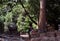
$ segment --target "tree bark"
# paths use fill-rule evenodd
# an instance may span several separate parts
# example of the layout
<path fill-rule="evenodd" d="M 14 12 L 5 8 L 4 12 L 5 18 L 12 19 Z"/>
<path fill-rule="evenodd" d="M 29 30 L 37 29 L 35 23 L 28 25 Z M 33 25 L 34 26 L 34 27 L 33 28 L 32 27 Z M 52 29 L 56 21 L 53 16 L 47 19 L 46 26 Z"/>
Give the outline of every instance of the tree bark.
<path fill-rule="evenodd" d="M 45 10 L 45 1 L 47 0 L 40 0 L 40 12 L 38 22 L 38 28 L 40 31 L 41 32 L 45 32 L 46 30 L 46 17 L 45 13 L 46 15 Z"/>

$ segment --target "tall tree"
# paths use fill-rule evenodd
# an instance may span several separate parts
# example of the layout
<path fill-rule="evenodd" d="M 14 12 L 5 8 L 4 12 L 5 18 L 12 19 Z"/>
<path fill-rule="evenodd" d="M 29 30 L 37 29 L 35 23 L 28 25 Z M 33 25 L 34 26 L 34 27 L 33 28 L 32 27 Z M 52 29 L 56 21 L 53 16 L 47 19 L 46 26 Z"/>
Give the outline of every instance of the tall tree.
<path fill-rule="evenodd" d="M 46 30 L 46 17 L 45 13 L 46 15 L 45 10 L 45 1 L 47 0 L 40 0 L 40 12 L 39 16 L 38 27 L 40 31 L 41 32 L 45 32 Z"/>

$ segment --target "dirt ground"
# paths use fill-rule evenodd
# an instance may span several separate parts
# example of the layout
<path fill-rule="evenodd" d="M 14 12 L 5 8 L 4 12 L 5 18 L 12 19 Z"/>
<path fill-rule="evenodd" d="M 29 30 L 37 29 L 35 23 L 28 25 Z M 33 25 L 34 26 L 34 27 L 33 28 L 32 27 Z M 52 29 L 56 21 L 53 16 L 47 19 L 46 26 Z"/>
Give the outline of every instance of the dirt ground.
<path fill-rule="evenodd" d="M 19 35 L 21 36 L 13 35 L 5 35 L 7 34 L 3 35 L 5 34 L 0 35 L 0 41 L 60 41 L 60 31 L 56 31 L 54 32 L 41 33 L 39 35 L 38 33 L 30 35 L 32 36 L 30 40 L 28 35 Z"/>

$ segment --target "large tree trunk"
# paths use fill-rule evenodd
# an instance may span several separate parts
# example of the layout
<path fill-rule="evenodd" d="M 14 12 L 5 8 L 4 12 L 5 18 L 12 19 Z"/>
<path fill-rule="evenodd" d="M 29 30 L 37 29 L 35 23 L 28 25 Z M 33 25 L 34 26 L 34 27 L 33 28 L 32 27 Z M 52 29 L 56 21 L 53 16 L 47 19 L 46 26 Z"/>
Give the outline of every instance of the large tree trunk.
<path fill-rule="evenodd" d="M 39 16 L 38 27 L 40 31 L 41 32 L 45 32 L 46 30 L 46 20 L 45 9 L 45 0 L 40 0 L 40 12 Z"/>

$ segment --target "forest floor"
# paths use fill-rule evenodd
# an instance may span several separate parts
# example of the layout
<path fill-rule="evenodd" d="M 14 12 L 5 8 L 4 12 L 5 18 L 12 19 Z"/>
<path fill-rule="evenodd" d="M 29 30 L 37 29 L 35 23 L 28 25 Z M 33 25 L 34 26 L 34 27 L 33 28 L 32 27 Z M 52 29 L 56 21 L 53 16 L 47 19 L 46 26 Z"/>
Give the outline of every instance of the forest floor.
<path fill-rule="evenodd" d="M 31 35 L 32 36 L 30 40 L 28 34 L 26 35 L 19 35 L 21 36 L 13 35 L 8 35 L 4 34 L 0 35 L 0 41 L 60 41 L 60 31 L 53 31 L 53 32 L 41 33 L 40 34 L 36 33 Z M 2 36 L 4 37 L 1 37 Z"/>

